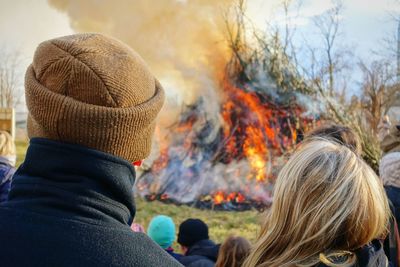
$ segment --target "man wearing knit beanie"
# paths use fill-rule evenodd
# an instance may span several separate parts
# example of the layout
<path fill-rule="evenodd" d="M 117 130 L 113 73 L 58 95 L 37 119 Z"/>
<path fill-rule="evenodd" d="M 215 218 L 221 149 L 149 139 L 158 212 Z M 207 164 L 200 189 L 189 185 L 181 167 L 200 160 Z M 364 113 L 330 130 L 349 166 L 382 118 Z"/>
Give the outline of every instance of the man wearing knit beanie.
<path fill-rule="evenodd" d="M 163 89 L 140 57 L 131 49 L 119 41 L 99 34 L 76 34 L 46 41 L 40 44 L 26 73 L 25 84 L 26 101 L 28 109 L 28 134 L 31 139 L 25 160 L 14 177 L 8 201 L 0 207 L 0 240 L 3 245 L 0 250 L 1 266 L 180 266 L 177 262 L 152 241 L 143 233 L 135 233 L 129 229 L 136 211 L 132 191 L 135 180 L 135 170 L 132 163 L 141 161 L 149 155 L 156 117 L 162 106 L 164 99 Z"/>
<path fill-rule="evenodd" d="M 180 258 L 179 260 L 184 266 L 197 267 L 210 267 L 214 266 L 218 256 L 219 246 L 209 239 L 208 227 L 202 220 L 198 219 L 191 219 L 186 220 L 182 222 L 179 228 L 178 238 L 178 242 L 181 246 L 183 252 L 185 256 Z"/>

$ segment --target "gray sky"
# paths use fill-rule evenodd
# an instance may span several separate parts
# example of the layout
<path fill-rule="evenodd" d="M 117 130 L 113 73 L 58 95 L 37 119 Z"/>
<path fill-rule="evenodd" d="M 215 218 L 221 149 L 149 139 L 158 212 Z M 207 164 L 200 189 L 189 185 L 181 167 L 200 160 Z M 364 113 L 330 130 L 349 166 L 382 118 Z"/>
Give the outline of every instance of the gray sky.
<path fill-rule="evenodd" d="M 0 46 L 10 49 L 20 50 L 25 60 L 30 61 L 33 55 L 34 50 L 38 44 L 42 41 L 56 36 L 65 35 L 73 33 L 69 25 L 69 21 L 67 16 L 49 7 L 46 0 L 0 0 Z"/>

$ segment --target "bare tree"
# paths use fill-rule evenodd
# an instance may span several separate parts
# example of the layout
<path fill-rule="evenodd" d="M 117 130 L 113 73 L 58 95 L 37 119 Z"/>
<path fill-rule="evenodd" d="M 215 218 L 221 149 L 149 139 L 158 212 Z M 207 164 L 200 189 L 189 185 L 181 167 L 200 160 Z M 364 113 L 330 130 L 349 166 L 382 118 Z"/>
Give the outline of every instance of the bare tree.
<path fill-rule="evenodd" d="M 322 41 L 322 58 L 318 63 L 319 66 L 318 77 L 319 86 L 324 88 L 331 97 L 343 90 L 344 89 L 337 88 L 335 75 L 345 67 L 345 56 L 349 54 L 348 52 L 338 46 L 338 38 L 341 32 L 341 18 L 344 7 L 341 1 L 335 1 L 334 6 L 319 16 L 314 17 L 313 21 L 315 26 L 317 29 Z M 319 57 L 313 55 L 314 59 Z"/>
<path fill-rule="evenodd" d="M 226 28 L 227 40 L 229 46 L 233 54 L 233 56 L 227 67 L 228 72 L 236 72 L 238 69 L 241 75 L 238 77 L 238 81 L 243 82 L 250 80 L 245 71 L 247 64 L 248 53 L 248 48 L 246 36 L 246 17 L 245 13 L 246 9 L 246 4 L 245 0 L 237 0 L 237 4 L 233 6 L 233 8 L 224 14 L 224 19 Z M 234 20 L 234 23 L 230 22 Z"/>
<path fill-rule="evenodd" d="M 384 68 L 385 64 L 381 63 L 372 65 L 360 64 L 365 75 L 362 85 L 363 95 L 360 99 L 353 97 L 351 101 L 347 101 L 346 89 L 348 77 L 357 66 L 357 62 L 351 58 L 353 54 L 340 43 L 342 2 L 338 2 L 330 9 L 313 20 L 322 41 L 317 44 L 306 43 L 294 50 L 293 41 L 293 33 L 294 29 L 290 27 L 289 11 L 295 0 L 283 0 L 282 4 L 286 22 L 285 27 L 270 27 L 269 31 L 262 33 L 256 31 L 252 32 L 257 42 L 250 45 L 244 37 L 245 28 L 243 7 L 241 3 L 236 13 L 238 17 L 235 21 L 237 25 L 227 23 L 228 41 L 233 53 L 233 58 L 230 63 L 233 70 L 232 75 L 245 83 L 257 78 L 251 72 L 264 71 L 276 86 L 277 93 L 299 92 L 310 95 L 310 99 L 315 99 L 326 108 L 320 118 L 348 126 L 353 129 L 360 136 L 363 150 L 363 158 L 377 171 L 381 152 L 375 130 L 381 114 L 389 104 L 394 88 L 392 75 Z M 303 61 L 299 64 L 296 53 L 300 55 Z"/>
<path fill-rule="evenodd" d="M 382 60 L 376 60 L 368 65 L 361 61 L 359 65 L 364 75 L 362 86 L 363 93 L 361 99 L 362 108 L 372 130 L 376 133 L 378 132 L 378 125 L 382 115 L 386 113 L 393 103 L 400 95 L 400 86 L 396 81 L 397 74 L 395 69 L 390 62 Z"/>
<path fill-rule="evenodd" d="M 299 18 L 301 8 L 303 4 L 303 0 L 282 0 L 281 7 L 284 13 L 284 29 L 282 39 L 282 45 L 284 53 L 291 57 L 297 64 L 297 50 L 294 44 L 293 39 L 296 33 L 297 29 L 295 20 Z M 276 27 L 276 31 L 279 31 L 278 27 Z"/>
<path fill-rule="evenodd" d="M 21 64 L 21 59 L 20 54 L 10 52 L 3 48 L 0 51 L 0 108 L 11 108 L 15 107 L 18 103 L 23 93 L 21 89 L 21 76 L 18 70 L 19 64 Z"/>
<path fill-rule="evenodd" d="M 352 58 L 352 54 L 350 49 L 345 47 L 340 41 L 341 31 L 341 18 L 344 7 L 341 1 L 335 1 L 333 7 L 322 14 L 312 19 L 317 30 L 317 34 L 320 38 L 322 42 L 317 45 L 305 41 L 303 53 L 303 57 L 308 58 L 306 64 L 296 65 L 306 77 L 310 85 L 320 93 L 318 99 L 326 106 L 326 111 L 323 118 L 350 127 L 360 136 L 363 152 L 363 158 L 377 171 L 379 160 L 381 153 L 375 130 L 371 131 L 372 127 L 376 128 L 379 121 L 379 116 L 373 116 L 374 120 L 366 117 L 371 117 L 371 114 L 380 113 L 374 109 L 380 110 L 381 106 L 375 103 L 378 99 L 381 100 L 380 96 L 374 98 L 373 91 L 370 96 L 362 96 L 362 101 L 355 97 L 347 101 L 346 93 L 347 81 L 351 75 L 351 71 L 355 68 L 355 62 Z M 390 81 L 382 81 L 385 85 L 385 95 Z M 364 81 L 365 93 L 368 87 Z M 373 98 L 375 102 L 369 101 Z M 375 106 L 373 111 L 372 109 L 373 104 Z M 370 106 L 365 104 L 370 102 Z M 374 118 L 378 117 L 378 121 Z"/>

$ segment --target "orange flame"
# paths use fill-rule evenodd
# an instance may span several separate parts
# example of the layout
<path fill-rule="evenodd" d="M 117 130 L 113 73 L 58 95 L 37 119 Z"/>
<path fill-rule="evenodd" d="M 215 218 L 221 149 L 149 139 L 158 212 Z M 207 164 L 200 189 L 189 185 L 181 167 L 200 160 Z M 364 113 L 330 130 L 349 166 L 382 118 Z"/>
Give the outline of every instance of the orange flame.
<path fill-rule="evenodd" d="M 228 141 L 226 145 L 226 151 L 236 157 L 244 157 L 248 160 L 252 170 L 248 177 L 250 179 L 254 177 L 258 182 L 264 182 L 267 177 L 266 173 L 268 153 L 267 140 L 276 147 L 277 145 L 275 128 L 270 123 L 272 116 L 272 111 L 261 103 L 260 99 L 255 93 L 249 92 L 236 88 L 225 80 L 224 87 L 227 99 L 223 106 L 222 115 L 226 123 L 224 129 L 224 136 Z M 232 115 L 236 113 L 243 114 L 248 118 L 247 126 L 243 129 L 236 125 L 237 122 L 233 120 Z M 238 131 L 240 135 L 232 135 L 232 131 Z M 237 155 L 242 151 L 243 155 Z M 241 147 L 237 146 L 242 143 Z"/>
<path fill-rule="evenodd" d="M 245 201 L 246 200 L 245 196 L 238 192 L 235 200 L 236 200 L 237 203 L 241 203 Z"/>
<path fill-rule="evenodd" d="M 225 195 L 223 191 L 217 191 L 214 196 L 214 204 L 222 204 L 225 200 Z"/>
<path fill-rule="evenodd" d="M 246 199 L 243 194 L 242 194 L 239 192 L 232 192 L 227 196 L 226 200 L 227 202 L 231 202 L 233 201 L 237 203 L 243 203 Z"/>

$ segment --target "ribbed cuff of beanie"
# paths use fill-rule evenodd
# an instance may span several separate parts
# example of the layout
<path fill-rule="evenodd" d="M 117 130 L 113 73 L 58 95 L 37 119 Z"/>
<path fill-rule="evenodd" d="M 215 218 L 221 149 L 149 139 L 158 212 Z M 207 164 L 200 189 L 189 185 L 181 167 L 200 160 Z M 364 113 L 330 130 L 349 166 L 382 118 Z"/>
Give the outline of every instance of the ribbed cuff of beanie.
<path fill-rule="evenodd" d="M 26 93 L 26 102 L 28 107 L 29 113 L 28 133 L 30 137 L 43 137 L 56 140 L 83 145 L 95 149 L 118 156 L 132 162 L 144 159 L 149 155 L 151 147 L 152 138 L 152 134 L 154 130 L 156 117 L 160 110 L 164 101 L 164 92 L 159 82 L 156 79 L 156 86 L 154 96 L 141 104 L 130 107 L 119 108 L 100 106 L 84 103 L 67 96 L 62 95 L 49 90 L 37 81 L 33 68 L 30 66 L 27 71 L 25 79 Z"/>

